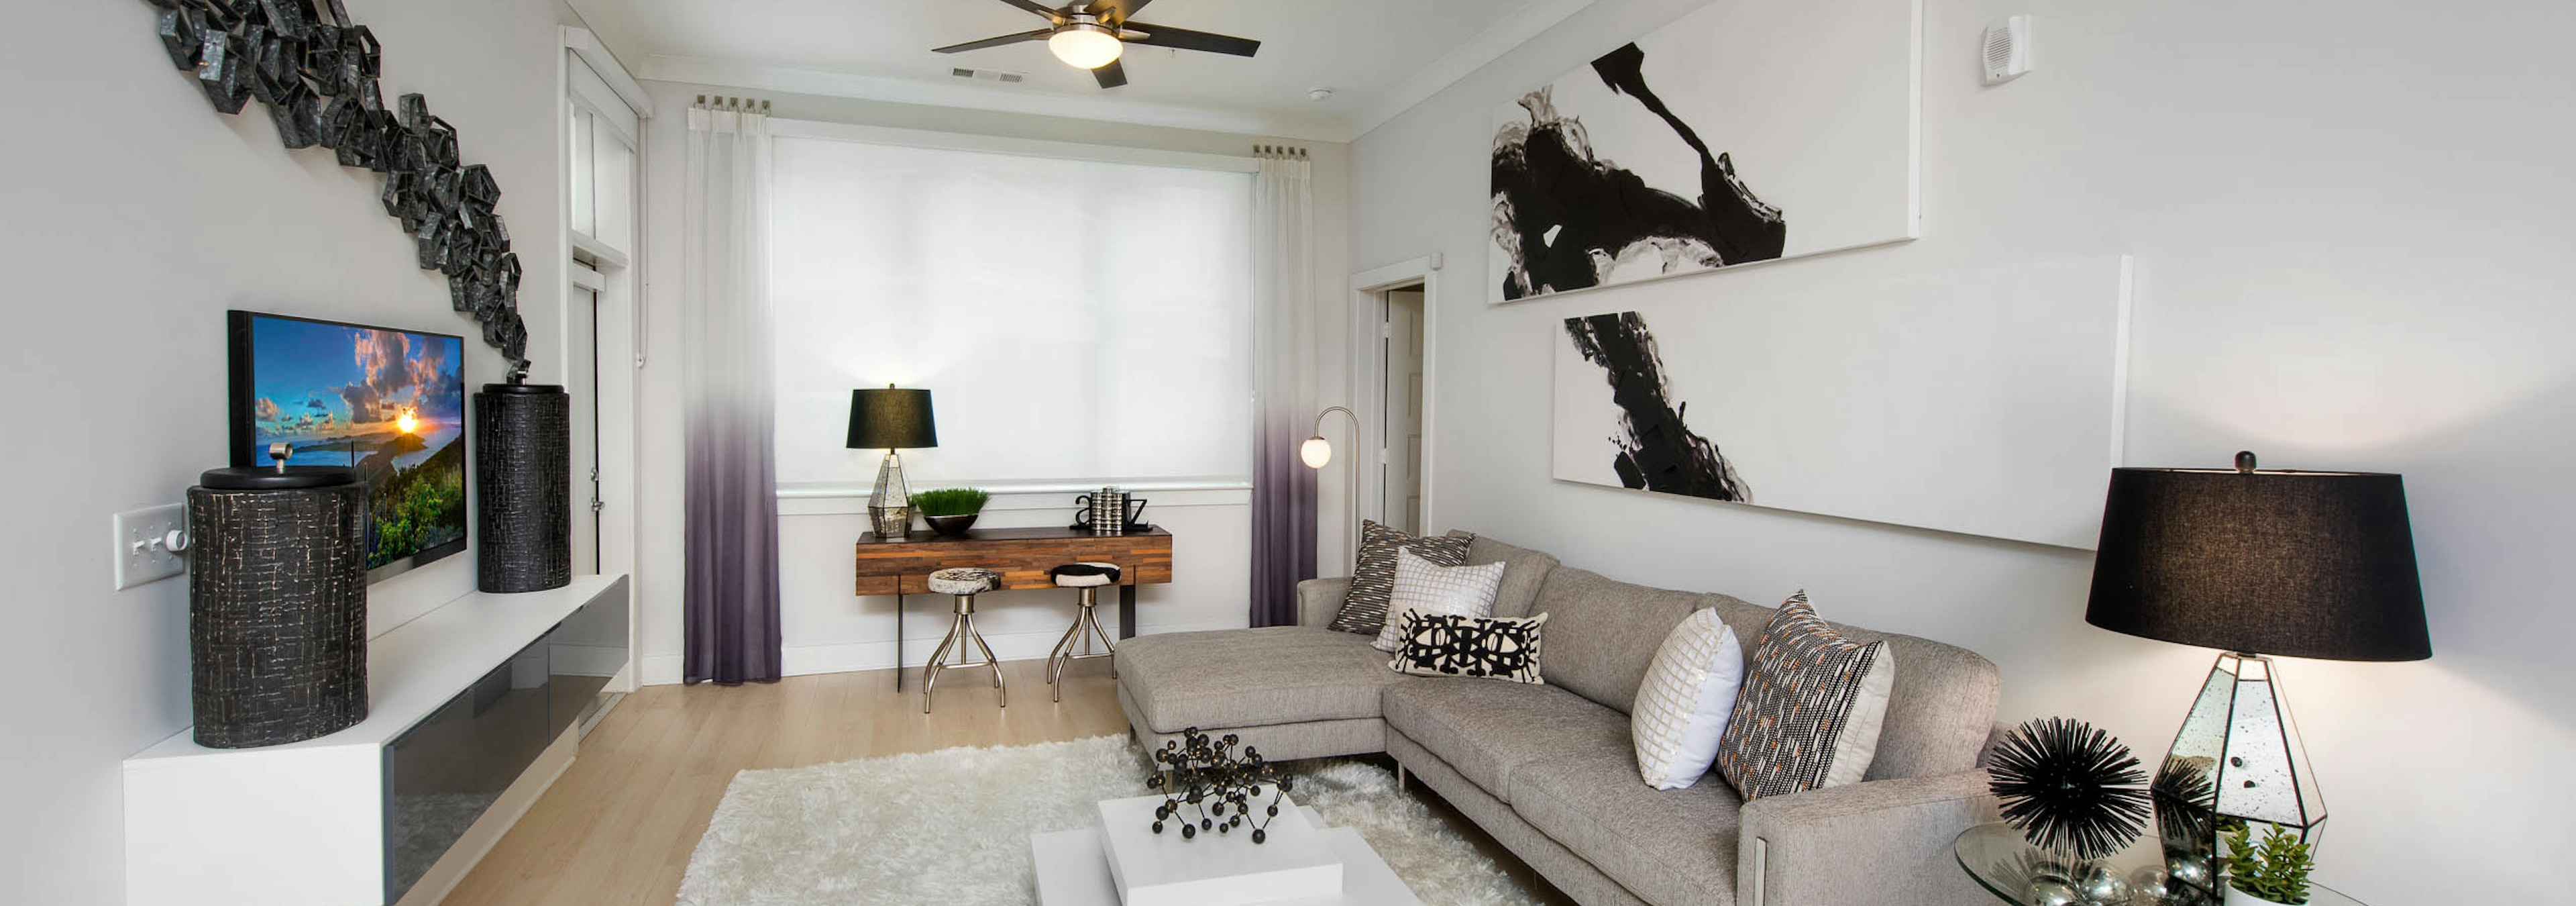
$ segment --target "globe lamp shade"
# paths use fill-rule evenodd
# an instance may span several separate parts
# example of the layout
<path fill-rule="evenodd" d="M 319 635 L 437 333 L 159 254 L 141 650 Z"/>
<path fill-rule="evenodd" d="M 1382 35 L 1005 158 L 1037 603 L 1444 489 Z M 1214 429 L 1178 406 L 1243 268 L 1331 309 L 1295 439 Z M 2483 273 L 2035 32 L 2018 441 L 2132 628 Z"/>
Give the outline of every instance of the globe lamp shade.
<path fill-rule="evenodd" d="M 1083 69 L 1096 69 L 1119 60 L 1123 52 L 1123 44 L 1112 32 L 1100 26 L 1088 24 L 1073 24 L 1048 37 L 1048 46 L 1052 53 L 1066 64 Z"/>
<path fill-rule="evenodd" d="M 1333 452 L 1331 444 L 1322 436 L 1315 436 L 1305 440 L 1301 447 L 1300 456 L 1305 465 L 1311 469 L 1321 470 L 1331 462 Z"/>

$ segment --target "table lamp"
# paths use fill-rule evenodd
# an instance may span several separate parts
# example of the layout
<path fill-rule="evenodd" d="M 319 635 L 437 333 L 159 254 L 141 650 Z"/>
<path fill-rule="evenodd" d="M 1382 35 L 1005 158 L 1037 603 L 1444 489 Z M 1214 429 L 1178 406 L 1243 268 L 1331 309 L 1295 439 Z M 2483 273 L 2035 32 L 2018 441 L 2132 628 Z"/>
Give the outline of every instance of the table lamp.
<path fill-rule="evenodd" d="M 930 391 L 922 389 L 898 389 L 890 384 L 886 388 L 853 390 L 846 446 L 851 449 L 885 449 L 869 503 L 870 526 L 882 542 L 898 542 L 908 540 L 913 512 L 897 449 L 935 448 L 937 443 Z"/>
<path fill-rule="evenodd" d="M 2225 818 L 2276 825 L 2313 844 L 2327 814 L 2269 656 L 2361 661 L 2421 660 L 2431 654 L 2402 479 L 2396 474 L 2257 471 L 2254 453 L 2239 452 L 2233 469 L 2115 469 L 2110 482 L 2086 619 L 2093 625 L 2131 635 L 2222 650 L 2173 744 L 2157 781 L 2160 810 L 2176 797 L 2206 820 L 2193 830 L 2203 853 L 2214 826 Z"/>

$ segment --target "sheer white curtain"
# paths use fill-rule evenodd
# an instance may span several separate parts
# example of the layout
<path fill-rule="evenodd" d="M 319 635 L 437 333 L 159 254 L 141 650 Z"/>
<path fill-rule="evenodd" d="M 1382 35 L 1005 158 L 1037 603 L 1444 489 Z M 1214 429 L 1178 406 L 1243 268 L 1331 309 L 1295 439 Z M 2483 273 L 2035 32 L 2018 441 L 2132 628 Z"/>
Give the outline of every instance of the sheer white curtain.
<path fill-rule="evenodd" d="M 940 447 L 903 453 L 914 486 L 1002 482 L 1123 483 L 1132 480 L 1244 481 L 1251 468 L 1253 293 L 1252 174 L 1242 171 L 901 145 L 832 137 L 816 123 L 776 128 L 773 282 L 778 477 L 784 487 L 864 487 L 875 475 L 878 455 L 844 449 L 850 390 L 894 384 L 933 392 Z"/>
<path fill-rule="evenodd" d="M 1312 260 L 1312 167 L 1302 150 L 1262 148 L 1255 181 L 1254 222 L 1256 413 L 1252 548 L 1251 625 L 1291 625 L 1297 621 L 1295 584 L 1316 574 L 1317 476 L 1300 461 L 1297 450 L 1312 429 L 1316 404 L 1313 380 L 1316 369 Z"/>
<path fill-rule="evenodd" d="M 684 404 L 686 455 L 686 549 L 684 681 L 728 684 L 779 680 L 781 648 L 769 284 L 771 179 L 771 146 L 765 114 L 699 105 L 689 110 L 685 197 Z"/>

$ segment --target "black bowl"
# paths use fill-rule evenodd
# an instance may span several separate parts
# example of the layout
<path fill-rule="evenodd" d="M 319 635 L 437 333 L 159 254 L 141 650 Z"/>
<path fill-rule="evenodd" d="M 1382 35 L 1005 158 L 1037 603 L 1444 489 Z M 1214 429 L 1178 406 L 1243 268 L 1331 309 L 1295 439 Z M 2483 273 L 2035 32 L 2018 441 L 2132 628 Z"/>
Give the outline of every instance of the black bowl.
<path fill-rule="evenodd" d="M 925 516 L 926 523 L 939 535 L 957 537 L 966 535 L 980 514 L 972 513 L 961 515 L 937 516 Z"/>

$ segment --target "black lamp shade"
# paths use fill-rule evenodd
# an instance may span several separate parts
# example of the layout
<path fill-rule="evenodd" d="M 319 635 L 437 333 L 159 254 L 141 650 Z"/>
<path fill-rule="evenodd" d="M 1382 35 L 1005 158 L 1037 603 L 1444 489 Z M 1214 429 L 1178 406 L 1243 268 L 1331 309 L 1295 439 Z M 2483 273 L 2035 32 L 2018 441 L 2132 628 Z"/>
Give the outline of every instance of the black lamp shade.
<path fill-rule="evenodd" d="M 846 446 L 851 449 L 916 449 L 937 447 L 937 443 L 930 391 L 923 389 L 888 389 L 862 389 L 853 391 Z"/>
<path fill-rule="evenodd" d="M 2396 474 L 2115 468 L 2109 486 L 2086 620 L 2102 628 L 2167 642 L 2257 654 L 2355 661 L 2420 660 L 2431 655 L 2402 479 Z"/>

